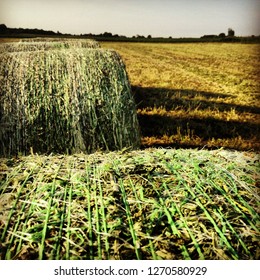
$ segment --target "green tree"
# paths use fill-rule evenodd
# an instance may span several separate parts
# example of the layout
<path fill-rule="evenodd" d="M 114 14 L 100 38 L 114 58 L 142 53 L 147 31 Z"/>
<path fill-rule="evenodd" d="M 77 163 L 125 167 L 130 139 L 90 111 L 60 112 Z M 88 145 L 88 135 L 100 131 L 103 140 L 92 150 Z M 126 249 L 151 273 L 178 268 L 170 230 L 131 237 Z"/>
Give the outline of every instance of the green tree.
<path fill-rule="evenodd" d="M 230 37 L 234 37 L 235 35 L 235 31 L 231 28 L 229 28 L 228 31 L 228 36 Z"/>
<path fill-rule="evenodd" d="M 8 28 L 7 27 L 5 24 L 0 24 L 0 33 L 6 33 Z"/>

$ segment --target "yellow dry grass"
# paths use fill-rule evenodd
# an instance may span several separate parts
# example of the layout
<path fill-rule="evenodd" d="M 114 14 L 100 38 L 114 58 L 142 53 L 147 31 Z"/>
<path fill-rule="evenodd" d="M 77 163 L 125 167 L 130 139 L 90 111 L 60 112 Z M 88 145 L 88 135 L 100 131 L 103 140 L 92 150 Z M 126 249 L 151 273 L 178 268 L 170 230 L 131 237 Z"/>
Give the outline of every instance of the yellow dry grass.
<path fill-rule="evenodd" d="M 112 48 L 118 51 L 123 58 L 126 65 L 135 97 L 138 104 L 138 113 L 143 136 L 142 140 L 143 146 L 155 146 L 207 147 L 211 148 L 220 147 L 232 148 L 240 150 L 246 150 L 250 149 L 259 150 L 260 145 L 259 140 L 260 109 L 259 96 L 259 77 L 260 71 L 259 44 L 211 43 L 169 44 L 147 43 L 133 43 L 103 42 L 102 47 Z"/>

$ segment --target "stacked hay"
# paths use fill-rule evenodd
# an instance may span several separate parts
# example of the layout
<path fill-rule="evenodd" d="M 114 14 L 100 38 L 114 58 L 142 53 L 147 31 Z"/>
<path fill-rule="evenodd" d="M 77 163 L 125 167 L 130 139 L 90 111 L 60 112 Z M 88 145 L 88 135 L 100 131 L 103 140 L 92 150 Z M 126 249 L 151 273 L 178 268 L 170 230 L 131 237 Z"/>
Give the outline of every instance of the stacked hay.
<path fill-rule="evenodd" d="M 136 110 L 124 64 L 118 54 L 114 51 L 98 49 L 82 49 L 76 49 L 28 52 L 3 53 L 0 57 L 0 154 L 6 156 L 13 155 L 19 153 L 27 154 L 32 147 L 35 152 L 41 153 L 58 152 L 56 153 L 92 152 L 98 150 L 117 150 L 127 147 L 138 147 L 140 139 Z"/>
<path fill-rule="evenodd" d="M 6 43 L 0 44 L 0 53 L 9 52 L 20 52 L 31 51 L 46 50 L 59 49 L 80 48 L 99 48 L 100 46 L 98 42 L 94 40 L 89 40 L 85 39 L 87 40 L 74 40 L 46 41 L 35 41 L 12 43 Z"/>

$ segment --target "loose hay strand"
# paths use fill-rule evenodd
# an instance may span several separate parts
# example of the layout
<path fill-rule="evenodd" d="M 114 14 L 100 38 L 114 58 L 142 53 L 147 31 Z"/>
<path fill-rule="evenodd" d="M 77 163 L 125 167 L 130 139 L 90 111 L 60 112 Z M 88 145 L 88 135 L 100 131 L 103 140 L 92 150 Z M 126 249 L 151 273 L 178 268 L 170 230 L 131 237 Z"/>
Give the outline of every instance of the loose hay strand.
<path fill-rule="evenodd" d="M 163 206 L 163 211 L 164 211 L 166 215 L 171 229 L 173 234 L 177 236 L 179 239 L 181 236 L 179 231 L 177 228 L 176 224 L 173 219 L 175 213 L 170 210 L 172 209 L 168 209 L 164 202 L 164 201 L 160 196 L 158 193 L 159 199 L 159 203 L 160 201 L 162 208 Z M 184 258 L 184 259 L 189 260 L 191 259 L 188 251 L 185 245 L 182 244 L 180 247 L 181 247 L 181 252 Z M 157 192 L 156 188 L 155 191 Z M 153 186 L 155 189 L 154 185 Z"/>
<path fill-rule="evenodd" d="M 139 211 L 143 214 L 141 216 L 143 221 L 145 219 L 143 211 L 144 204 L 148 203 L 150 202 L 146 200 L 143 194 L 142 186 L 139 186 L 139 190 L 140 194 L 138 196 L 137 191 L 137 186 L 132 180 L 130 176 L 129 177 L 129 183 L 133 191 L 136 202 L 138 206 Z M 149 230 L 146 230 L 145 235 L 146 233 L 146 238 L 150 239 L 149 240 L 149 246 L 150 250 L 153 260 L 157 260 L 158 258 L 157 253 L 156 255 L 155 249 L 153 243 L 151 239 L 152 239 L 150 235 Z"/>
<path fill-rule="evenodd" d="M 104 235 L 105 243 L 105 258 L 103 255 L 103 258 L 107 259 L 111 258 L 109 257 L 110 253 L 109 254 L 110 247 L 108 239 L 108 233 L 106 215 L 105 210 L 104 197 L 101 182 L 101 180 L 99 179 L 97 183 L 98 185 L 99 196 L 100 204 L 100 212 L 102 223 L 102 231 Z M 100 178 L 100 173 L 99 175 L 98 173 L 98 178 Z"/>
<path fill-rule="evenodd" d="M 62 164 L 62 160 L 60 164 L 57 169 L 57 170 L 54 171 L 54 177 L 51 186 L 50 194 L 48 199 L 45 217 L 43 224 L 42 234 L 41 241 L 39 249 L 39 258 L 41 261 L 44 257 L 44 253 L 46 240 L 47 232 L 50 220 L 49 222 L 49 220 L 51 215 L 51 211 L 54 206 L 53 199 L 54 198 L 57 186 L 56 179 L 57 177 Z"/>
<path fill-rule="evenodd" d="M 139 243 L 134 226 L 134 225 L 130 208 L 127 198 L 125 189 L 122 181 L 120 180 L 119 184 L 122 195 L 122 199 L 123 201 L 126 214 L 126 217 L 128 222 L 129 228 L 131 235 L 135 251 L 136 257 L 139 261 L 141 258 L 140 250 L 139 245 Z"/>
<path fill-rule="evenodd" d="M 196 248 L 197 251 L 199 256 L 199 259 L 204 260 L 205 258 L 201 250 L 200 246 L 197 241 L 195 236 L 193 235 L 192 231 L 189 227 L 186 220 L 183 215 L 180 209 L 177 204 L 173 201 L 172 203 L 175 210 L 177 211 L 184 226 L 187 230 L 188 233 L 191 238 L 195 248 Z M 166 190 L 170 198 L 170 191 L 168 187 L 164 182 L 163 185 L 163 186 Z"/>
<path fill-rule="evenodd" d="M 65 255 L 65 259 L 68 260 L 70 259 L 70 245 L 71 227 L 71 219 L 72 201 L 72 186 L 71 184 L 69 189 L 68 204 L 67 221 L 66 233 L 65 240 L 66 240 L 65 247 L 66 251 Z"/>

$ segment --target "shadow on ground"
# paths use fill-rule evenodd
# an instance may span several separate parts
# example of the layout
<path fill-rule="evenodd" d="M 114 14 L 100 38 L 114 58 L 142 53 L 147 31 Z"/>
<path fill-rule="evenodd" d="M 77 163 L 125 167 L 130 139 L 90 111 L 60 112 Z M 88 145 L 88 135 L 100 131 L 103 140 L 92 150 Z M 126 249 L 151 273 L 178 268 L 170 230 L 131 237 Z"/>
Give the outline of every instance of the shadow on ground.
<path fill-rule="evenodd" d="M 160 138 L 165 135 L 170 136 L 180 133 L 184 135 L 190 132 L 193 136 L 201 138 L 204 143 L 211 139 L 231 139 L 239 137 L 244 141 L 248 142 L 252 141 L 251 146 L 258 151 L 259 143 L 256 143 L 256 139 L 260 139 L 259 126 L 253 120 L 244 122 L 238 121 L 229 121 L 213 118 L 215 117 L 192 117 L 188 112 L 198 108 L 201 110 L 214 110 L 220 113 L 229 112 L 233 110 L 237 113 L 248 113 L 255 114 L 255 118 L 259 117 L 260 111 L 259 107 L 232 104 L 223 102 L 223 99 L 232 98 L 232 95 L 209 92 L 200 92 L 189 90 L 176 90 L 161 88 L 152 88 L 132 87 L 132 89 L 138 109 L 151 108 L 165 108 L 167 111 L 180 109 L 188 111 L 186 116 L 182 117 L 168 116 L 157 114 L 139 114 L 138 117 L 142 133 L 142 137 L 147 137 Z M 183 144 L 177 143 L 170 146 L 183 147 L 198 147 L 197 144 Z M 199 97 L 203 97 L 203 100 L 199 100 Z M 210 98 L 212 100 L 206 100 Z"/>

